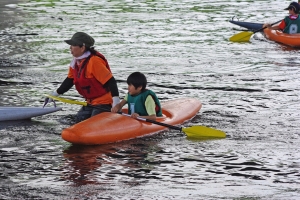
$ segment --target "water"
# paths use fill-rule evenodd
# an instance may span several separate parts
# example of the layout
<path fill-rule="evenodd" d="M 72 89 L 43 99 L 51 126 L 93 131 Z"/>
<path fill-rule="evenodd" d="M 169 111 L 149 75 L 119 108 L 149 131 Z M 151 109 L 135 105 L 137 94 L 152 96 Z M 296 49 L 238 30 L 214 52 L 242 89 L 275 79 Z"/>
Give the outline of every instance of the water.
<path fill-rule="evenodd" d="M 99 146 L 75 147 L 60 138 L 61 129 L 68 127 L 74 123 L 74 115 L 80 106 L 57 103 L 64 109 L 62 111 L 35 118 L 30 121 L 4 122 L 0 123 L 0 136 L 1 199 L 101 199 L 262 199 L 299 199 L 300 136 L 299 99 L 300 80 L 298 50 L 265 40 L 261 34 L 255 34 L 250 43 L 231 43 L 227 39 L 241 31 L 238 27 L 228 22 L 234 15 L 241 20 L 253 22 L 276 22 L 287 14 L 283 9 L 291 2 L 273 1 L 175 1 L 100 1 L 92 0 L 62 1 L 32 1 L 1 1 L 1 15 L 8 16 L 0 24 L 1 29 L 0 88 L 1 106 L 43 106 L 43 94 L 53 91 L 64 80 L 71 57 L 68 46 L 62 40 L 69 39 L 76 31 L 83 31 L 92 35 L 96 41 L 96 48 L 107 57 L 123 97 L 127 90 L 126 78 L 131 72 L 138 71 L 145 73 L 149 82 L 148 87 L 155 91 L 162 101 L 188 96 L 199 99 L 203 104 L 201 111 L 189 122 L 184 126 L 204 125 L 227 132 L 227 138 L 219 140 L 190 140 L 182 133 L 172 130 L 148 137 Z M 83 101 L 73 88 L 63 96 Z"/>

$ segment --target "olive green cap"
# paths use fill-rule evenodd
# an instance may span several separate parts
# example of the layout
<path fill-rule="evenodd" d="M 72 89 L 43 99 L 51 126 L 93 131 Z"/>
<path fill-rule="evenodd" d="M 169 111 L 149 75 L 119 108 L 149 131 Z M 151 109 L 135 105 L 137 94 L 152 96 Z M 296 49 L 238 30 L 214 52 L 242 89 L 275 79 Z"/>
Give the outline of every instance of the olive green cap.
<path fill-rule="evenodd" d="M 83 32 L 76 32 L 72 37 L 70 40 L 63 40 L 68 44 L 74 46 L 83 46 L 90 47 L 94 45 L 95 41 L 91 36 Z"/>

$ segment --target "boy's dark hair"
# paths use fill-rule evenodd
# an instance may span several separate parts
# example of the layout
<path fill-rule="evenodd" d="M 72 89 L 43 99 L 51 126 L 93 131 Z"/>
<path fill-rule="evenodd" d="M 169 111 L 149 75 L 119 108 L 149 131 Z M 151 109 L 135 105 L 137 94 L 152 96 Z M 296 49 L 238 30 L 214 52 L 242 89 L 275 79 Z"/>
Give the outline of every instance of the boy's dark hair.
<path fill-rule="evenodd" d="M 286 8 L 283 10 L 287 10 L 291 9 L 297 14 L 299 14 L 300 8 L 300 7 L 299 3 L 295 2 L 291 2 L 293 3 L 289 3 L 291 4 Z"/>
<path fill-rule="evenodd" d="M 146 88 L 147 82 L 147 80 L 144 74 L 139 72 L 135 72 L 131 74 L 130 74 L 127 79 L 127 83 L 128 85 L 132 84 L 136 89 L 141 86 L 142 86 L 142 90 L 143 92 Z"/>

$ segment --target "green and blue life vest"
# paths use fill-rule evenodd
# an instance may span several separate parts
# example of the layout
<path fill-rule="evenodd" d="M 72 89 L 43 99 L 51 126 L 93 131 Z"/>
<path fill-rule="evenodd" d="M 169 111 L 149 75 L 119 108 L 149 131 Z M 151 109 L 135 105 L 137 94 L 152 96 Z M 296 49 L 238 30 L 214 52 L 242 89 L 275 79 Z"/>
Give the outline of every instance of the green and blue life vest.
<path fill-rule="evenodd" d="M 291 34 L 300 33 L 300 18 L 298 14 L 297 18 L 293 19 L 290 17 L 296 17 L 294 16 L 288 16 L 284 18 L 284 21 L 286 25 L 283 31 L 285 33 Z"/>
<path fill-rule="evenodd" d="M 135 110 L 134 112 L 139 114 L 141 116 L 148 116 L 149 114 L 147 112 L 145 105 L 146 100 L 149 95 L 152 97 L 155 103 L 156 107 L 155 108 L 157 118 L 162 116 L 162 111 L 160 103 L 156 95 L 153 91 L 149 90 L 146 90 L 135 96 L 132 96 L 128 93 L 127 101 L 128 105 L 128 114 L 131 114 L 130 102 L 135 104 L 134 108 Z"/>

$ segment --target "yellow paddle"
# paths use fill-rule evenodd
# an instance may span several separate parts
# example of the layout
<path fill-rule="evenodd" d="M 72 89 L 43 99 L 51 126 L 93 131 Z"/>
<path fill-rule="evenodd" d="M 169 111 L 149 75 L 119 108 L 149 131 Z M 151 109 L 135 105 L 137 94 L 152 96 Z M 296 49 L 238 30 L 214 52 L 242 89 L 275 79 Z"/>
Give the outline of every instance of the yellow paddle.
<path fill-rule="evenodd" d="M 257 32 L 259 32 L 268 27 L 264 27 L 262 28 L 257 30 L 253 32 L 249 31 L 240 32 L 240 33 L 233 35 L 235 36 L 230 37 L 230 39 L 229 40 L 233 42 L 248 42 L 253 34 Z M 283 20 L 280 20 L 276 22 L 270 25 L 272 26 L 282 21 Z"/>
<path fill-rule="evenodd" d="M 186 128 L 174 126 L 156 121 L 138 117 L 138 120 L 144 121 L 163 126 L 173 129 L 181 131 L 185 133 L 188 137 L 193 138 L 202 138 L 206 137 L 219 138 L 225 138 L 226 136 L 225 132 L 208 127 L 204 126 L 194 126 Z M 67 99 L 59 97 L 46 94 L 45 96 L 46 96 L 55 100 L 57 100 L 65 103 L 81 105 L 84 106 L 88 106 L 98 108 L 97 106 L 93 106 L 88 104 L 85 102 L 78 101 L 74 100 Z M 126 116 L 130 116 L 130 115 L 123 113 L 118 113 Z"/>

